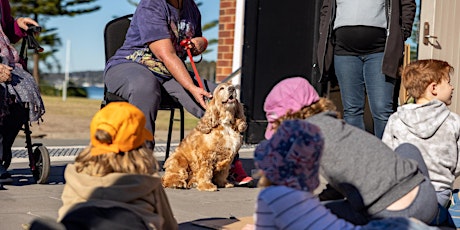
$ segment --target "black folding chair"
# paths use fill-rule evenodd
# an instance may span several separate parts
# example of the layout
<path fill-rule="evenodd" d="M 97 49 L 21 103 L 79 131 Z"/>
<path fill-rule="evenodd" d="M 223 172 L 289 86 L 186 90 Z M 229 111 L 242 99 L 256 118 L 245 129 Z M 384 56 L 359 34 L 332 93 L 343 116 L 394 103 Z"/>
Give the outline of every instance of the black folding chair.
<path fill-rule="evenodd" d="M 118 48 L 122 46 L 133 15 L 129 14 L 112 20 L 107 23 L 104 30 L 104 37 L 105 55 L 106 61 L 115 54 Z M 167 142 L 165 160 L 169 157 L 169 153 L 171 145 L 172 134 L 174 119 L 175 109 L 179 109 L 180 113 L 180 140 L 184 139 L 184 110 L 183 106 L 179 103 L 178 99 L 172 96 L 161 86 L 161 95 L 160 110 L 170 110 L 170 115 Z M 106 85 L 104 88 L 104 98 L 102 102 L 101 107 L 102 107 L 111 102 L 118 101 L 127 101 L 127 100 L 107 91 Z"/>

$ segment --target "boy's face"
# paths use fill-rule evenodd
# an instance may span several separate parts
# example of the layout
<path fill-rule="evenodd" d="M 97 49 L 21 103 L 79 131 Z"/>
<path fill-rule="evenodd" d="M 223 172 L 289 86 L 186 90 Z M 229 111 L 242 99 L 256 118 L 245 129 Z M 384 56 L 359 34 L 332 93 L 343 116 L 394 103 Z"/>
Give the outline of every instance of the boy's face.
<path fill-rule="evenodd" d="M 438 84 L 437 83 L 436 88 L 437 96 L 436 94 L 435 98 L 443 102 L 447 105 L 450 105 L 452 101 L 452 95 L 454 87 L 450 84 L 450 76 L 448 80 L 444 79 Z"/>

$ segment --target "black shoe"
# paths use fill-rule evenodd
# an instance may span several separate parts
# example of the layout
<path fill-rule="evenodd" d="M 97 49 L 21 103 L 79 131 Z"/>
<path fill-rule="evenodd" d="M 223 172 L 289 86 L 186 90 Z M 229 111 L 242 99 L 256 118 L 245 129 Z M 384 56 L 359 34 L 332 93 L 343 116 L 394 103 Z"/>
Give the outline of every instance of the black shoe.
<path fill-rule="evenodd" d="M 10 173 L 6 172 L 0 175 L 0 183 L 9 183 L 13 182 L 13 180 Z"/>

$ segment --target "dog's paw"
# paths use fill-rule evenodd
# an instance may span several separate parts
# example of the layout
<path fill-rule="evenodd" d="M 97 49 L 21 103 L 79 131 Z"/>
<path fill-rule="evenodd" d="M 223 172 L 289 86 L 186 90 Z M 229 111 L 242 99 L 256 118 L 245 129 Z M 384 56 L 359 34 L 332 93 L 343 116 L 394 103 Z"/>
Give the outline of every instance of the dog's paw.
<path fill-rule="evenodd" d="M 164 189 L 165 188 L 178 189 L 189 189 L 188 187 L 183 185 L 184 184 L 163 184 Z"/>
<path fill-rule="evenodd" d="M 247 129 L 247 125 L 246 122 L 242 122 L 238 124 L 238 130 L 240 133 L 245 131 Z"/>
<path fill-rule="evenodd" d="M 235 185 L 231 183 L 227 183 L 226 185 L 225 183 L 225 188 L 233 188 L 234 186 Z"/>
<path fill-rule="evenodd" d="M 189 188 L 193 188 L 197 187 L 197 182 L 195 181 L 189 181 L 188 185 L 186 186 Z"/>
<path fill-rule="evenodd" d="M 162 184 L 164 188 L 184 189 L 187 189 L 188 187 L 186 182 L 184 181 L 177 181 L 165 180 L 163 177 Z"/>
<path fill-rule="evenodd" d="M 203 191 L 217 191 L 217 186 L 211 183 L 200 183 L 196 188 L 198 189 L 196 190 Z"/>

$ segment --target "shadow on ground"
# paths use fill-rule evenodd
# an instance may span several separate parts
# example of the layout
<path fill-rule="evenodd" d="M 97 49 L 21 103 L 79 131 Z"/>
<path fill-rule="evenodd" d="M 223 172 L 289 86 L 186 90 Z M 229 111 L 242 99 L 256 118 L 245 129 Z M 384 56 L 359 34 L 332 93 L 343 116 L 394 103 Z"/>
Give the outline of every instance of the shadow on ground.
<path fill-rule="evenodd" d="M 202 219 L 199 219 L 188 222 L 186 222 L 179 224 L 179 229 L 190 230 L 198 230 L 203 229 L 203 227 L 206 229 L 223 229 L 223 226 L 228 225 L 234 223 L 238 221 L 238 219 L 234 218 L 206 218 Z"/>
<path fill-rule="evenodd" d="M 13 182 L 9 185 L 18 186 L 24 186 L 34 184 L 36 184 L 36 182 L 32 175 L 30 168 L 15 168 L 8 171 L 12 174 Z M 65 183 L 64 174 L 64 172 L 66 165 L 63 165 L 59 166 L 51 166 L 50 168 L 50 172 L 49 177 L 46 184 L 49 185 L 61 184 Z"/>

